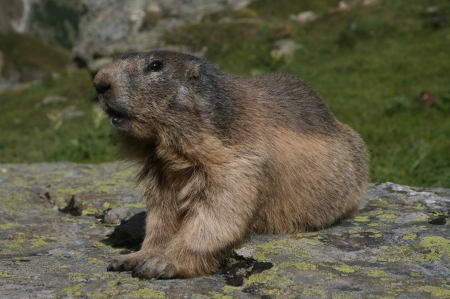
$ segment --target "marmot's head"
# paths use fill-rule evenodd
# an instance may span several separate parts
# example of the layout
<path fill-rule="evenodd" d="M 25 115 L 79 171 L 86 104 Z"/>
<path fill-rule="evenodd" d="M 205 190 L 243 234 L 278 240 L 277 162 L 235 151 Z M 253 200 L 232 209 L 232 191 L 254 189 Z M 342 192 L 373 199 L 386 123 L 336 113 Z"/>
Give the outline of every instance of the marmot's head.
<path fill-rule="evenodd" d="M 100 105 L 109 117 L 111 123 L 119 133 L 124 134 L 140 139 L 155 139 L 170 131 L 181 131 L 189 134 L 189 131 L 195 131 L 197 127 L 206 121 L 209 109 L 208 104 L 198 93 L 200 78 L 200 68 L 211 70 L 216 69 L 205 61 L 190 55 L 166 51 L 156 51 L 145 53 L 134 53 L 119 57 L 98 72 L 94 79 L 94 84 Z"/>

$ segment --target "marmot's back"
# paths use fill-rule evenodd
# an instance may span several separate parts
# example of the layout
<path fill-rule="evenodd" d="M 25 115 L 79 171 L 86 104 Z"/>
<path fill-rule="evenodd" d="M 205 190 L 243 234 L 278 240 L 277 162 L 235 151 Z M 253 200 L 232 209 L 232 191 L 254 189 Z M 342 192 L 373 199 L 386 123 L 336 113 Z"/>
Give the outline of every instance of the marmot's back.
<path fill-rule="evenodd" d="M 258 99 L 260 103 L 268 108 L 268 113 L 267 117 L 275 119 L 277 124 L 286 126 L 300 133 L 332 134 L 336 128 L 336 120 L 319 95 L 314 91 L 310 85 L 294 76 L 285 74 L 270 74 L 261 77 L 246 79 L 258 86 L 263 94 Z"/>
<path fill-rule="evenodd" d="M 281 74 L 275 74 L 256 78 L 241 79 L 239 85 L 248 86 L 250 91 L 244 98 L 249 107 L 247 111 L 248 127 L 252 127 L 254 134 L 260 137 L 251 139 L 251 148 L 257 148 L 264 158 L 264 174 L 261 178 L 259 198 L 265 203 L 261 205 L 252 228 L 253 232 L 282 234 L 319 229 L 329 226 L 342 219 L 353 216 L 356 212 L 360 201 L 365 192 L 368 172 L 368 160 L 364 143 L 357 133 L 337 120 L 329 110 L 319 95 L 305 82 L 293 76 Z"/>

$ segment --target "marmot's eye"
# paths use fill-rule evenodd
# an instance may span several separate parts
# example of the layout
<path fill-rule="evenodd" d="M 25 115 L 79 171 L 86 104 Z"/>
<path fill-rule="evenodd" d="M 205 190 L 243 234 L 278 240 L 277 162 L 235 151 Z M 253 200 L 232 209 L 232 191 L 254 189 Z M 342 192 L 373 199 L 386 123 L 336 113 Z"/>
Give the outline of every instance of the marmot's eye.
<path fill-rule="evenodd" d="M 160 71 L 163 67 L 163 63 L 161 61 L 155 60 L 157 61 L 152 61 L 147 68 L 147 71 L 154 72 Z"/>

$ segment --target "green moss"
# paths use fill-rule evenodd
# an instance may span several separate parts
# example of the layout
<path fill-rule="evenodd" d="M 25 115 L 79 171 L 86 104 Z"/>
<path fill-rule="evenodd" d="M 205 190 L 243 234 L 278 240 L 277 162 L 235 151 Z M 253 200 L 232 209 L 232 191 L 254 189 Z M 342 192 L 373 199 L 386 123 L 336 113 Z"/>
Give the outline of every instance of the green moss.
<path fill-rule="evenodd" d="M 309 285 L 304 288 L 301 294 L 304 296 L 311 297 L 324 298 L 328 297 L 328 292 L 325 290 L 317 286 L 315 286 Z"/>
<path fill-rule="evenodd" d="M 162 291 L 145 288 L 146 289 L 141 289 L 130 292 L 129 295 L 130 297 L 143 298 L 149 298 L 162 299 L 166 298 L 166 294 L 163 292 Z"/>
<path fill-rule="evenodd" d="M 415 277 L 421 278 L 425 276 L 420 273 L 416 272 L 410 272 L 410 276 Z"/>
<path fill-rule="evenodd" d="M 0 278 L 5 278 L 12 277 L 10 275 L 4 272 L 0 271 Z"/>
<path fill-rule="evenodd" d="M 266 259 L 266 255 L 272 253 L 278 253 L 282 252 L 282 249 L 277 247 L 277 241 L 269 241 L 271 242 L 264 243 L 257 246 L 257 250 L 253 251 L 252 253 L 252 257 L 258 261 L 265 261 Z"/>
<path fill-rule="evenodd" d="M 298 235 L 293 238 L 288 240 L 284 239 L 275 240 L 258 245 L 256 250 L 252 252 L 252 257 L 259 261 L 263 261 L 267 260 L 267 255 L 272 254 L 277 254 L 283 252 L 293 254 L 296 258 L 308 259 L 312 258 L 311 253 L 307 250 L 307 246 L 315 246 L 323 243 L 319 241 L 320 237 L 318 235 L 312 239 L 306 238 L 299 238 L 300 235 Z"/>
<path fill-rule="evenodd" d="M 355 272 L 355 271 L 354 267 L 350 266 L 346 264 L 339 264 L 341 265 L 336 265 L 332 266 L 332 268 L 340 272 L 348 274 L 351 273 Z"/>
<path fill-rule="evenodd" d="M 257 283 L 262 284 L 266 284 L 270 281 L 276 278 L 276 274 L 272 272 L 268 273 L 268 271 L 264 271 L 266 272 L 251 275 L 250 277 L 246 279 L 246 283 L 250 285 L 253 284 Z"/>
<path fill-rule="evenodd" d="M 222 286 L 221 290 L 226 293 L 229 293 L 237 291 L 241 291 L 242 288 L 240 287 L 236 287 L 227 285 L 223 287 Z"/>
<path fill-rule="evenodd" d="M 380 246 L 380 249 L 386 250 L 386 254 L 378 259 L 379 261 L 398 262 L 406 262 L 410 261 L 413 251 L 410 247 L 406 246 Z"/>
<path fill-rule="evenodd" d="M 440 248 L 444 250 L 448 253 L 450 253 L 450 240 L 447 239 L 441 236 L 427 236 L 422 238 L 420 244 L 419 242 L 419 246 L 427 248 Z"/>
<path fill-rule="evenodd" d="M 380 214 L 382 215 L 378 215 L 377 218 L 382 219 L 396 219 L 397 217 L 397 215 L 393 214 Z"/>
<path fill-rule="evenodd" d="M 384 208 L 387 207 L 388 203 L 387 200 L 386 200 L 382 198 L 378 198 L 378 203 L 379 201 L 380 206 Z"/>
<path fill-rule="evenodd" d="M 232 299 L 232 297 L 227 295 L 222 294 L 217 292 L 209 292 L 208 294 L 212 297 L 210 298 L 217 299 Z"/>
<path fill-rule="evenodd" d="M 31 243 L 30 249 L 34 249 L 46 246 L 48 243 L 48 241 L 56 241 L 57 239 L 56 237 L 38 236 L 33 236 L 33 240 L 32 238 Z"/>
<path fill-rule="evenodd" d="M 353 220 L 356 222 L 370 222 L 370 220 L 369 216 L 356 216 Z"/>
<path fill-rule="evenodd" d="M 116 298 L 119 296 L 120 292 L 117 290 L 112 289 L 114 290 L 108 289 L 110 290 L 98 290 L 91 292 L 87 292 L 86 295 L 87 298 L 97 299 L 110 298 Z"/>
<path fill-rule="evenodd" d="M 142 208 L 146 208 L 146 203 L 144 202 L 139 202 L 137 203 L 126 203 L 121 205 L 124 207 L 131 207 Z"/>
<path fill-rule="evenodd" d="M 310 245 L 315 246 L 319 245 L 323 245 L 324 243 L 320 240 L 322 240 L 322 238 L 321 236 L 317 236 L 311 239 L 309 238 L 302 238 L 301 237 L 300 242 Z"/>
<path fill-rule="evenodd" d="M 337 279 L 335 278 L 339 276 L 338 275 L 330 272 L 328 273 L 327 274 L 326 280 L 332 280 Z"/>
<path fill-rule="evenodd" d="M 9 222 L 11 223 L 0 224 L 0 230 L 4 230 L 14 228 L 19 226 L 21 225 L 15 222 Z"/>
<path fill-rule="evenodd" d="M 78 284 L 68 287 L 61 289 L 66 293 L 68 297 L 77 297 L 81 296 L 81 292 L 80 290 L 86 285 L 83 283 L 79 283 L 81 284 Z"/>
<path fill-rule="evenodd" d="M 386 277 L 386 272 L 382 270 L 371 270 L 367 275 L 367 276 L 372 277 L 381 278 Z"/>
<path fill-rule="evenodd" d="M 450 290 L 442 287 L 428 286 L 427 286 L 420 287 L 420 290 L 424 291 L 431 294 L 431 295 L 436 297 L 439 298 L 450 298 Z"/>
<path fill-rule="evenodd" d="M 256 285 L 260 284 L 265 285 L 269 285 L 276 286 L 276 285 L 281 283 L 285 283 L 291 280 L 289 276 L 281 275 L 274 270 L 268 270 L 261 273 L 254 274 L 245 279 L 244 281 L 247 285 L 251 285 L 255 284 Z"/>
<path fill-rule="evenodd" d="M 412 221 L 417 222 L 419 222 L 428 221 L 428 220 L 430 217 L 426 215 L 425 216 L 417 217 L 412 219 Z"/>
<path fill-rule="evenodd" d="M 97 264 L 102 265 L 106 264 L 106 262 L 96 258 L 88 258 L 87 261 L 91 264 Z"/>
<path fill-rule="evenodd" d="M 347 234 L 352 234 L 350 235 L 359 234 L 367 234 L 369 237 L 374 238 L 378 238 L 382 236 L 381 231 L 374 229 L 361 229 L 357 230 L 348 230 L 344 232 Z"/>
<path fill-rule="evenodd" d="M 332 293 L 331 296 L 332 299 L 353 299 L 354 297 L 349 295 L 341 294 Z"/>
<path fill-rule="evenodd" d="M 6 253 L 7 252 L 19 251 L 24 250 L 24 244 L 26 240 L 25 238 L 25 234 L 21 232 L 18 232 L 14 234 L 12 240 L 8 242 L 8 248 L 6 249 Z"/>
<path fill-rule="evenodd" d="M 450 256 L 450 240 L 440 236 L 427 236 L 422 239 L 418 246 L 428 251 L 428 253 L 418 253 L 414 260 L 420 262 L 427 262 L 435 260 L 441 260 L 444 254 Z"/>
<path fill-rule="evenodd" d="M 294 267 L 301 271 L 310 270 L 317 270 L 317 266 L 316 265 L 312 263 L 302 262 L 284 262 L 279 265 L 279 268 L 281 268 L 281 269 L 289 267 Z"/>
<path fill-rule="evenodd" d="M 414 233 L 410 234 L 408 234 L 401 237 L 402 240 L 414 240 L 416 239 L 418 235 Z"/>

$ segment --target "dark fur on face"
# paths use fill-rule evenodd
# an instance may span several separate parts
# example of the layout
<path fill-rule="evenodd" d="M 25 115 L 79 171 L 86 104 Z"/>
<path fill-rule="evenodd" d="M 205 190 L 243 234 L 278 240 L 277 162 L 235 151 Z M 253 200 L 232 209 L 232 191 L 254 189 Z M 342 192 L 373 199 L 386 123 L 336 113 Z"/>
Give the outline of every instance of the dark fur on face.
<path fill-rule="evenodd" d="M 358 134 L 335 119 L 319 96 L 309 85 L 293 76 L 278 74 L 254 78 L 243 78 L 226 75 L 205 60 L 184 54 L 165 51 L 156 51 L 147 53 L 133 53 L 118 58 L 99 72 L 94 79 L 100 105 L 109 117 L 121 141 L 123 158 L 136 161 L 140 166 L 139 185 L 147 205 L 146 236 L 140 251 L 116 258 L 107 269 L 113 271 L 131 270 L 136 277 L 151 278 L 191 277 L 213 272 L 226 252 L 236 246 L 251 233 L 285 234 L 324 228 L 356 213 L 360 199 L 365 192 L 368 168 L 365 146 Z"/>

